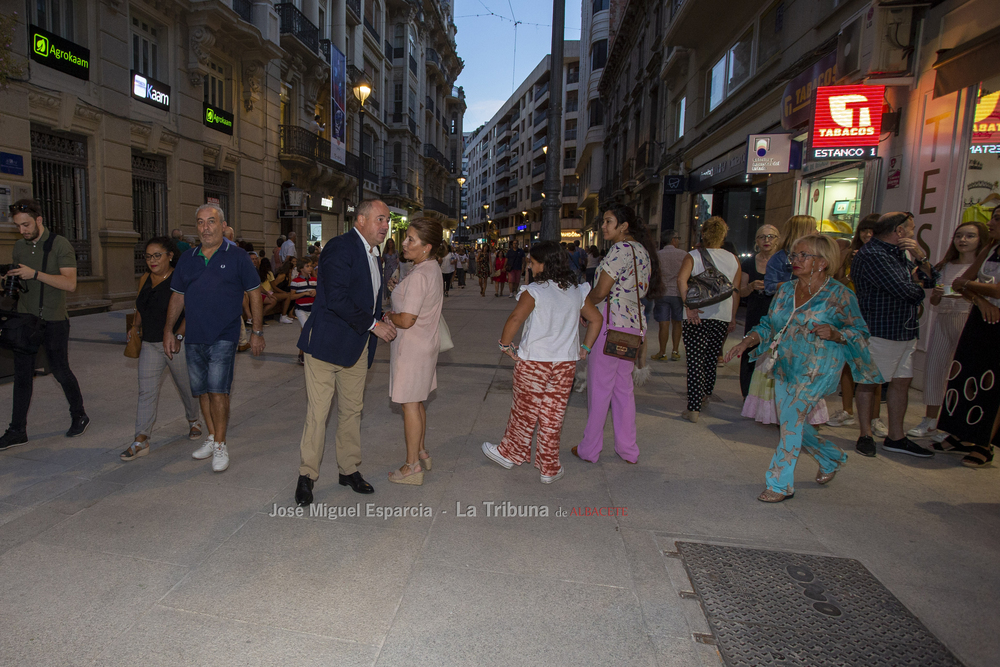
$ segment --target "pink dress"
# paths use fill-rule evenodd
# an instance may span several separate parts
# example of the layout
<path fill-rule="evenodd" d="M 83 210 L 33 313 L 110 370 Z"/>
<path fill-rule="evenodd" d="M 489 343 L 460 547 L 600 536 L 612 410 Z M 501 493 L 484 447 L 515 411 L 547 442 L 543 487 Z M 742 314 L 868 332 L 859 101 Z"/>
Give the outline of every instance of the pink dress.
<path fill-rule="evenodd" d="M 424 401 L 437 386 L 436 377 L 436 364 L 440 348 L 439 325 L 443 301 L 440 267 L 435 261 L 424 261 L 416 265 L 396 287 L 392 293 L 392 310 L 397 313 L 409 313 L 417 316 L 416 322 L 408 329 L 398 329 L 397 337 L 390 343 L 390 366 L 389 387 L 390 397 L 393 403 L 408 403 Z"/>

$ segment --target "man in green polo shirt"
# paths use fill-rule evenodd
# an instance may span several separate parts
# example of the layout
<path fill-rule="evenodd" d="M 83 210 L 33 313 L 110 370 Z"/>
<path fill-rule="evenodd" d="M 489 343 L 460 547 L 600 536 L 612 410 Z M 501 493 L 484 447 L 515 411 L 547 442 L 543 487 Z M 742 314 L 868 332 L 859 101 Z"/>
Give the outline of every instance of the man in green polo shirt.
<path fill-rule="evenodd" d="M 72 423 L 66 437 L 82 436 L 90 421 L 85 411 L 79 384 L 68 363 L 69 322 L 65 293 L 75 291 L 77 283 L 76 253 L 68 240 L 61 236 L 54 235 L 45 227 L 40 205 L 34 199 L 22 199 L 10 206 L 11 216 L 23 238 L 15 243 L 13 251 L 13 268 L 5 275 L 18 277 L 25 281 L 28 289 L 21 293 L 18 302 L 18 312 L 40 316 L 45 323 L 43 344 L 49 361 L 53 376 L 61 385 L 69 404 Z M 15 367 L 12 420 L 8 429 L 0 439 L 0 450 L 4 450 L 27 442 L 27 416 L 32 395 L 35 364 L 35 354 L 15 353 Z M 44 249 L 52 235 L 51 248 L 46 259 Z"/>

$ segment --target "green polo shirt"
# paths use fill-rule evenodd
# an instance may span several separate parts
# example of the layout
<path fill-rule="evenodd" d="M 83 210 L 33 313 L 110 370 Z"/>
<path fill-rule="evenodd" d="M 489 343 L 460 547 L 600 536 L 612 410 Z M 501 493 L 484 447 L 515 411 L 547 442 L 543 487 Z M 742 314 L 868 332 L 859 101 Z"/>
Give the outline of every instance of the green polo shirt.
<path fill-rule="evenodd" d="M 50 237 L 50 232 L 47 228 L 38 240 L 32 243 L 20 238 L 14 245 L 12 262 L 16 265 L 23 264 L 42 273 L 59 274 L 62 268 L 77 268 L 75 250 L 67 239 L 57 235 L 54 240 L 44 270 L 42 264 L 45 241 Z M 66 300 L 67 292 L 31 279 L 26 279 L 27 291 L 20 294 L 17 312 L 38 315 L 41 290 L 45 290 L 44 308 L 41 314 L 42 319 L 48 321 L 59 321 L 68 319 Z"/>

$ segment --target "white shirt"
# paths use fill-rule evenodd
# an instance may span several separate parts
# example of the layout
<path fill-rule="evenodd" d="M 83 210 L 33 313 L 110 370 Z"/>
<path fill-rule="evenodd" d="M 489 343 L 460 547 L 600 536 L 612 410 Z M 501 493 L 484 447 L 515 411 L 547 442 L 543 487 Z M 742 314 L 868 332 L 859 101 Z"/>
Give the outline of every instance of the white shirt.
<path fill-rule="evenodd" d="M 282 263 L 290 257 L 296 255 L 295 241 L 288 239 L 282 245 L 279 252 L 279 258 Z"/>
<path fill-rule="evenodd" d="M 733 282 L 739 266 L 737 258 L 729 251 L 719 248 L 707 249 L 716 268 Z M 733 296 L 715 305 L 703 307 L 699 316 L 701 320 L 711 319 L 731 322 L 733 318 Z M 705 270 L 699 250 L 695 249 L 687 253 L 694 259 L 694 265 L 691 272 L 692 276 L 698 275 Z M 683 318 L 687 320 L 687 308 L 683 312 Z M 683 300 L 686 295 L 679 295 Z"/>
<path fill-rule="evenodd" d="M 378 291 L 381 284 L 381 272 L 379 268 L 377 256 L 373 250 L 373 246 L 371 246 L 360 232 L 355 228 L 354 230 L 362 240 L 366 253 L 369 265 L 373 292 L 373 318 L 378 301 Z M 375 320 L 369 330 L 373 330 L 378 321 Z"/>
<path fill-rule="evenodd" d="M 578 361 L 580 352 L 579 321 L 585 299 L 591 288 L 589 284 L 574 285 L 564 291 L 551 281 L 539 282 L 520 287 L 518 298 L 525 290 L 535 299 L 535 306 L 525 322 L 517 355 L 526 361 L 559 362 Z"/>
<path fill-rule="evenodd" d="M 455 272 L 455 266 L 456 262 L 454 253 L 449 252 L 443 257 L 440 267 L 442 274 L 447 274 Z"/>

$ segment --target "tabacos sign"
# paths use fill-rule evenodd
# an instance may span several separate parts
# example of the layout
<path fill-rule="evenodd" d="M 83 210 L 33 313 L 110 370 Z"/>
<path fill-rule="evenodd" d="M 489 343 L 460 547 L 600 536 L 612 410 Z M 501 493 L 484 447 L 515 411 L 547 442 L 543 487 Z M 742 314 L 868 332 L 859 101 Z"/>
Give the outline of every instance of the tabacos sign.
<path fill-rule="evenodd" d="M 825 160 L 848 159 L 872 159 L 877 157 L 881 127 L 885 86 L 850 85 L 846 86 L 831 86 L 817 88 L 812 129 L 810 136 L 811 149 L 809 154 L 811 159 Z"/>
<path fill-rule="evenodd" d="M 163 110 L 169 110 L 170 100 L 170 88 L 169 86 L 149 77 L 144 76 L 133 70 L 132 73 L 132 93 L 133 97 L 145 103 Z"/>
<path fill-rule="evenodd" d="M 34 61 L 83 80 L 88 81 L 89 75 L 90 53 L 88 49 L 35 26 L 29 25 L 31 44 L 31 57 Z"/>
<path fill-rule="evenodd" d="M 208 127 L 229 135 L 233 135 L 233 130 L 234 116 L 223 110 L 212 106 L 206 103 L 203 112 L 203 123 Z"/>

